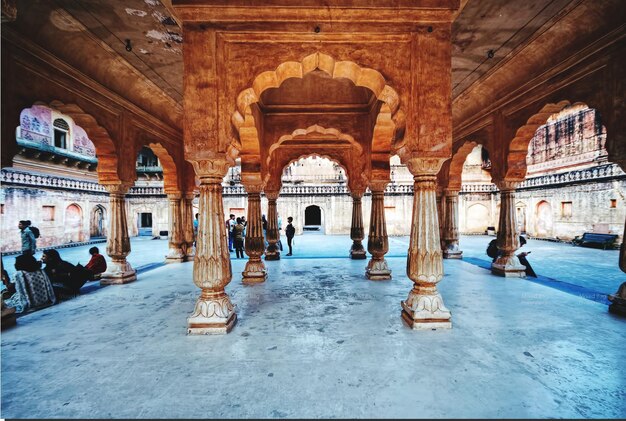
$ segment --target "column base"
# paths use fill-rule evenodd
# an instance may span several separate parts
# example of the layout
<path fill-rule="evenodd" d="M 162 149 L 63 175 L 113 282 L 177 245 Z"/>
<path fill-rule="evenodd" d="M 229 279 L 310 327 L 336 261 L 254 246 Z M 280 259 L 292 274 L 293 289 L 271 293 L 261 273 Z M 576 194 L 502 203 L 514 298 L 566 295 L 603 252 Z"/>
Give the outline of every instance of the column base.
<path fill-rule="evenodd" d="M 517 256 L 514 255 L 510 256 L 504 256 L 499 258 L 494 262 L 492 263 L 491 268 L 492 273 L 500 276 L 518 278 L 525 278 L 526 275 L 524 266 L 520 264 Z"/>
<path fill-rule="evenodd" d="M 272 252 L 266 252 L 265 255 L 265 260 L 267 261 L 271 261 L 280 260 L 280 251 L 276 251 Z"/>
<path fill-rule="evenodd" d="M 114 262 L 109 263 L 108 268 L 106 272 L 102 274 L 100 281 L 100 285 L 105 285 L 124 284 L 132 282 L 136 280 L 136 272 L 127 261 L 121 262 Z"/>
<path fill-rule="evenodd" d="M 440 294 L 432 295 L 422 295 L 416 294 L 412 291 L 406 301 L 401 301 L 402 310 L 401 315 L 404 322 L 410 327 L 415 330 L 442 329 L 448 329 L 452 328 L 451 317 L 450 311 L 444 306 L 442 298 Z"/>
<path fill-rule="evenodd" d="M 448 250 L 444 250 L 443 253 L 443 258 L 448 259 L 462 259 L 463 252 L 459 250 L 453 251 Z"/>
<path fill-rule="evenodd" d="M 180 263 L 185 261 L 185 256 L 184 252 L 180 249 L 170 249 L 168 253 L 165 257 L 165 263 Z"/>
<path fill-rule="evenodd" d="M 187 333 L 191 335 L 225 334 L 231 331 L 237 321 L 237 317 L 232 304 L 226 292 L 214 293 L 203 291 L 197 301 L 193 313 L 187 320 Z"/>
<path fill-rule="evenodd" d="M 377 260 L 371 259 L 368 264 L 366 271 L 366 277 L 371 280 L 392 280 L 391 271 L 388 267 L 387 263 L 385 259 Z"/>
<path fill-rule="evenodd" d="M 362 260 L 367 258 L 366 251 L 363 249 L 351 249 L 349 253 L 351 259 L 358 260 Z"/>
<path fill-rule="evenodd" d="M 254 261 L 250 260 L 248 261 L 244 270 L 242 273 L 242 282 L 249 284 L 261 283 L 265 281 L 267 277 L 267 272 L 265 267 L 263 263 L 260 259 L 258 261 Z"/>

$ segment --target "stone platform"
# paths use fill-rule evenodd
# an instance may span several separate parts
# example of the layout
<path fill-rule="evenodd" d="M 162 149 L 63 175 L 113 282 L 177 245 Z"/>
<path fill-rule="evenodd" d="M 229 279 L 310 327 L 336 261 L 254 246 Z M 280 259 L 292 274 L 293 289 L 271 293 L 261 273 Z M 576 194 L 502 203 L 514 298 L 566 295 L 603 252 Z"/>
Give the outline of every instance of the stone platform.
<path fill-rule="evenodd" d="M 186 336 L 186 321 L 200 292 L 191 281 L 192 263 L 169 265 L 139 274 L 135 283 L 109 287 L 19 318 L 17 327 L 2 332 L 2 417 L 121 418 L 326 418 L 338 417 L 479 418 L 626 418 L 626 378 L 624 370 L 626 319 L 609 314 L 605 305 L 534 283 L 497 277 L 478 267 L 459 260 L 445 261 L 445 279 L 439 285 L 446 304 L 452 313 L 452 330 L 414 331 L 402 323 L 400 301 L 405 299 L 412 285 L 405 275 L 405 258 L 387 258 L 395 279 L 382 283 L 365 280 L 365 260 L 338 259 L 291 258 L 267 263 L 268 279 L 264 284 L 242 285 L 240 276 L 246 260 L 232 260 L 234 278 L 226 289 L 236 307 L 238 322 L 230 334 L 217 336 Z"/>

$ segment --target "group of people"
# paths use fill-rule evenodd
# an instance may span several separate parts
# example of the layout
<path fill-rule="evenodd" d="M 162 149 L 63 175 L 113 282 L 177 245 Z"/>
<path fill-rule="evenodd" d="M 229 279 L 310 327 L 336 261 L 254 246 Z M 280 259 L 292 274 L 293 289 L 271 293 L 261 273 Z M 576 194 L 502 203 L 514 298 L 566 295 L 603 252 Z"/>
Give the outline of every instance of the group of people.
<path fill-rule="evenodd" d="M 231 213 L 225 223 L 228 234 L 228 240 L 229 252 L 236 251 L 236 258 L 244 258 L 244 244 L 246 233 L 247 222 L 245 216 L 237 217 Z M 289 250 L 288 256 L 292 256 L 292 243 L 295 233 L 295 229 L 292 224 L 293 220 L 292 216 L 287 218 L 288 224 L 285 229 Z M 268 222 L 264 214 L 262 217 L 262 225 L 264 241 L 266 247 L 268 246 L 267 237 L 267 232 Z M 278 230 L 282 231 L 282 220 L 279 214 L 278 217 Z M 278 246 L 281 251 L 283 250 L 282 245 L 279 239 Z"/>
<path fill-rule="evenodd" d="M 17 313 L 22 313 L 28 310 L 44 307 L 74 296 L 78 294 L 81 287 L 88 281 L 97 279 L 107 270 L 107 263 L 97 247 L 90 247 L 89 252 L 91 257 L 86 267 L 79 264 L 75 265 L 62 259 L 58 251 L 53 249 L 44 250 L 40 262 L 35 257 L 37 236 L 33 231 L 30 220 L 19 221 L 18 227 L 20 231 L 22 243 L 22 254 L 17 256 L 15 262 L 15 274 L 13 280 L 10 279 L 6 270 L 2 267 L 2 297 L 6 306 L 15 308 Z"/>
<path fill-rule="evenodd" d="M 530 251 L 527 252 L 521 252 L 517 254 L 517 256 L 520 262 L 525 268 L 525 272 L 527 276 L 534 277 L 538 277 L 530 264 L 527 259 L 527 255 L 531 253 Z M 492 258 L 492 262 L 496 262 L 499 257 L 503 255 L 503 252 L 497 246 L 497 239 L 493 239 L 489 244 L 486 250 L 486 254 Z M 519 235 L 520 248 L 524 246 L 528 242 L 524 237 Z"/>

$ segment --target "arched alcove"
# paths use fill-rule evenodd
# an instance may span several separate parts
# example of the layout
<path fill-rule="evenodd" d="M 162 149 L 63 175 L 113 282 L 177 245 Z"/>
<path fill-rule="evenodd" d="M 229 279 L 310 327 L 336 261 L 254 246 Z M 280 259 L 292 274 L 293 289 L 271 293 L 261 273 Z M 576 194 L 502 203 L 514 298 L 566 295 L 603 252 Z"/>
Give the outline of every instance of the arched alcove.
<path fill-rule="evenodd" d="M 64 234 L 66 242 L 78 242 L 82 241 L 82 209 L 76 204 L 71 204 L 65 209 L 64 226 Z"/>
<path fill-rule="evenodd" d="M 322 210 L 320 206 L 314 205 L 310 205 L 305 208 L 304 217 L 304 231 L 323 231 L 323 223 Z"/>
<path fill-rule="evenodd" d="M 93 208 L 91 216 L 90 225 L 90 237 L 93 238 L 103 237 L 106 236 L 106 209 L 102 205 L 98 205 Z"/>

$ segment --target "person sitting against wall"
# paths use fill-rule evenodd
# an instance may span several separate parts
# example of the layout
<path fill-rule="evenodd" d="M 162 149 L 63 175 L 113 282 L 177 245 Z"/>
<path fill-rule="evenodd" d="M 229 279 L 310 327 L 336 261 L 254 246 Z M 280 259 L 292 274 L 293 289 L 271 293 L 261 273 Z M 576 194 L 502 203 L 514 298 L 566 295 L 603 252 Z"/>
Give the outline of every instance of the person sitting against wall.
<path fill-rule="evenodd" d="M 41 263 L 36 260 L 31 254 L 25 254 L 17 256 L 15 264 L 16 273 L 14 279 L 15 293 L 4 303 L 9 307 L 14 307 L 17 313 L 22 313 L 28 310 L 42 308 L 56 303 L 56 297 L 50 280 L 46 273 L 41 268 Z"/>
<path fill-rule="evenodd" d="M 80 265 L 76 266 L 66 261 L 62 260 L 58 252 L 53 249 L 43 251 L 42 262 L 46 264 L 44 270 L 50 279 L 55 293 L 59 299 L 64 299 L 73 297 L 79 293 L 80 289 L 90 277 L 90 272 Z"/>
<path fill-rule="evenodd" d="M 102 273 L 106 271 L 107 265 L 105 258 L 99 253 L 99 249 L 95 246 L 88 249 L 91 256 L 90 260 L 85 267 L 85 268 L 91 272 L 90 280 L 99 279 Z"/>

